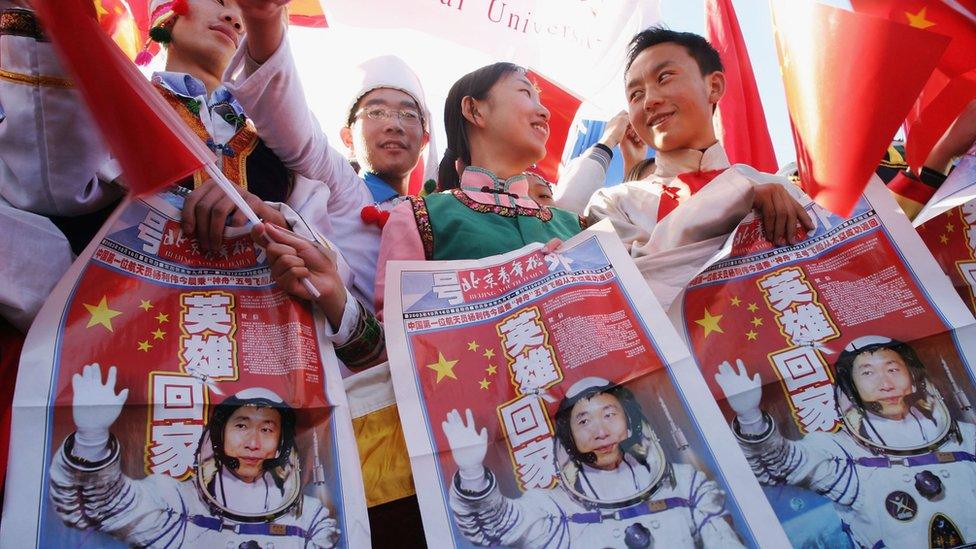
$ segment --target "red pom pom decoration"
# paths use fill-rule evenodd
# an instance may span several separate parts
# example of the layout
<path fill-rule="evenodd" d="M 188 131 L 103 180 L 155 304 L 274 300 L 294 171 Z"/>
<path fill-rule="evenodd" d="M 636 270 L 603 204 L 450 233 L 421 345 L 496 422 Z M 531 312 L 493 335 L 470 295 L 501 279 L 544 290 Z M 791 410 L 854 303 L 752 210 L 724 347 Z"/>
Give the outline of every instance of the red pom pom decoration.
<path fill-rule="evenodd" d="M 173 13 L 177 15 L 186 15 L 188 12 L 188 5 L 186 0 L 174 0 L 171 8 Z"/>
<path fill-rule="evenodd" d="M 390 211 L 380 211 L 379 214 L 378 226 L 382 229 L 385 226 L 389 219 L 391 214 Z"/>
<path fill-rule="evenodd" d="M 380 212 L 376 206 L 372 205 L 369 205 L 362 208 L 361 213 L 361 218 L 364 223 L 371 224 L 375 224 L 379 221 L 380 217 Z"/>

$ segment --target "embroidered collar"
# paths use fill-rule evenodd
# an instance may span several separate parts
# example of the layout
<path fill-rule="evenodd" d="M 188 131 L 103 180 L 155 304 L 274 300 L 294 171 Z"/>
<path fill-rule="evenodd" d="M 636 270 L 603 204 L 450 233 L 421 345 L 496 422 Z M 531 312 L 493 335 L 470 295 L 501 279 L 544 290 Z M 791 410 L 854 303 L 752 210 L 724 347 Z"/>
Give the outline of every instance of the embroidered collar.
<path fill-rule="evenodd" d="M 371 194 L 374 202 L 379 204 L 400 196 L 398 192 L 396 191 L 381 178 L 376 174 L 369 172 L 365 172 L 363 178 L 367 187 Z"/>
<path fill-rule="evenodd" d="M 222 103 L 228 104 L 234 111 L 237 116 L 243 117 L 244 113 L 243 108 L 227 88 L 221 85 L 208 97 L 202 81 L 187 73 L 160 71 L 153 74 L 152 81 L 161 85 L 181 98 L 204 102 L 209 108 Z"/>
<path fill-rule="evenodd" d="M 692 149 L 682 149 L 666 152 L 658 152 L 655 158 L 655 169 L 652 175 L 663 178 L 671 178 L 683 173 L 722 170 L 729 167 L 729 162 L 723 147 L 717 142 L 703 151 Z"/>
<path fill-rule="evenodd" d="M 516 207 L 536 210 L 541 207 L 527 196 L 529 183 L 525 174 L 518 174 L 506 180 L 502 180 L 486 169 L 475 167 L 467 167 L 461 177 L 461 189 L 468 198 L 477 203 L 490 206 L 500 206 L 510 208 Z"/>

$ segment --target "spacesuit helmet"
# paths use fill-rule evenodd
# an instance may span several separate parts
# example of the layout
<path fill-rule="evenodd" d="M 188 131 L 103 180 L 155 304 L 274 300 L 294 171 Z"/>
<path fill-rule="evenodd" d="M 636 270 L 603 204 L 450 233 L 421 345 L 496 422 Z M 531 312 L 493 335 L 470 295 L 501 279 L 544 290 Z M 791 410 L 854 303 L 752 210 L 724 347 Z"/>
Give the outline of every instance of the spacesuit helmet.
<path fill-rule="evenodd" d="M 555 417 L 555 458 L 562 485 L 572 496 L 581 501 L 607 507 L 622 507 L 642 500 L 659 486 L 668 468 L 660 443 L 647 421 L 638 402 L 631 391 L 624 387 L 599 377 L 588 377 L 575 382 L 567 391 L 557 410 Z M 615 494 L 611 499 L 596 499 L 580 485 L 579 481 L 585 465 L 592 465 L 598 460 L 594 452 L 581 452 L 577 444 L 572 429 L 572 410 L 580 401 L 592 398 L 600 394 L 606 394 L 615 397 L 626 415 L 627 437 L 619 443 L 621 452 L 632 457 L 650 472 L 651 482 L 631 494 Z"/>
<path fill-rule="evenodd" d="M 877 452 L 900 454 L 908 454 L 926 451 L 941 444 L 954 428 L 954 424 L 938 390 L 929 380 L 925 367 L 912 347 L 906 343 L 884 336 L 868 335 L 853 339 L 840 354 L 834 365 L 835 384 L 835 403 L 838 413 L 849 433 L 862 444 Z M 859 356 L 876 353 L 881 350 L 889 350 L 898 354 L 906 366 L 911 382 L 911 393 L 904 397 L 905 404 L 935 423 L 937 433 L 926 437 L 924 443 L 907 446 L 899 446 L 884 440 L 873 424 L 872 416 L 876 418 L 881 415 L 882 406 L 877 402 L 868 402 L 863 399 L 854 380 L 854 363 Z"/>
<path fill-rule="evenodd" d="M 196 459 L 196 481 L 205 501 L 223 515 L 245 522 L 270 520 L 288 511 L 301 495 L 301 481 L 300 464 L 295 446 L 296 426 L 296 416 L 294 410 L 279 396 L 271 390 L 256 387 L 243 390 L 227 398 L 214 407 L 198 447 Z M 224 436 L 227 423 L 236 411 L 245 406 L 273 409 L 280 414 L 280 433 L 277 450 L 274 457 L 263 460 L 262 469 L 269 473 L 274 485 L 282 494 L 281 505 L 272 510 L 256 514 L 241 513 L 233 508 L 233 502 L 228 502 L 219 497 L 215 484 L 221 481 L 219 477 L 222 469 L 235 470 L 240 466 L 239 460 L 226 454 Z"/>

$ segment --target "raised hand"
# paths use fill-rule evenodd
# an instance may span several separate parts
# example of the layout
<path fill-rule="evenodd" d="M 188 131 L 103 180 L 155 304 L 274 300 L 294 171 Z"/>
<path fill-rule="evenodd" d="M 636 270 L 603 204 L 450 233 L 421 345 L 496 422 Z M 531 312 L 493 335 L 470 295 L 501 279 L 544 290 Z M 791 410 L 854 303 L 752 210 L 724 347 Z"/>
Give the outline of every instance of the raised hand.
<path fill-rule="evenodd" d="M 762 394 L 762 385 L 761 378 L 758 372 L 750 378 L 741 359 L 736 359 L 737 371 L 726 361 L 719 366 L 719 371 L 715 375 L 715 380 L 722 390 L 731 408 L 736 412 L 741 426 L 754 425 L 759 424 L 762 419 L 762 413 L 759 406 Z"/>
<path fill-rule="evenodd" d="M 82 373 L 72 375 L 73 400 L 72 404 L 73 417 L 76 428 L 74 454 L 85 459 L 97 458 L 102 454 L 109 440 L 109 430 L 120 414 L 128 395 L 128 389 L 123 389 L 116 395 L 115 388 L 117 371 L 114 366 L 110 367 L 104 385 L 101 380 L 100 364 L 94 363 L 83 367 Z"/>
<path fill-rule="evenodd" d="M 453 458 L 459 469 L 462 480 L 471 479 L 482 479 L 484 474 L 483 462 L 487 452 L 487 430 L 483 427 L 479 433 L 474 423 L 472 411 L 468 408 L 466 411 L 467 425 L 456 408 L 448 413 L 446 419 L 442 424 L 442 428 L 452 452 Z"/>

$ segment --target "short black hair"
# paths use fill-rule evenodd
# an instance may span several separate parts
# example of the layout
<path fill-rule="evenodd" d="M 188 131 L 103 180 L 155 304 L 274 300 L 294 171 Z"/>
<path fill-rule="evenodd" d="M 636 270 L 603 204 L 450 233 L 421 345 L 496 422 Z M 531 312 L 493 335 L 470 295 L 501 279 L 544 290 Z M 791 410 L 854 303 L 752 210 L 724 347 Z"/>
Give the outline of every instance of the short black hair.
<path fill-rule="evenodd" d="M 664 43 L 673 43 L 683 46 L 695 60 L 703 77 L 717 71 L 724 71 L 720 56 L 716 49 L 703 37 L 695 33 L 674 31 L 662 26 L 655 26 L 644 30 L 635 35 L 629 43 L 625 72 L 629 70 L 638 55 L 649 47 Z"/>

